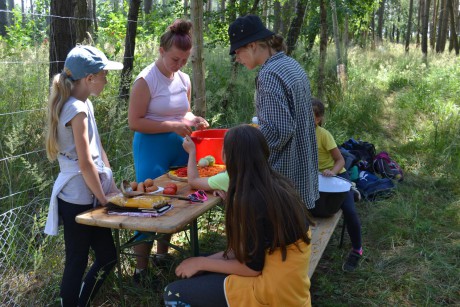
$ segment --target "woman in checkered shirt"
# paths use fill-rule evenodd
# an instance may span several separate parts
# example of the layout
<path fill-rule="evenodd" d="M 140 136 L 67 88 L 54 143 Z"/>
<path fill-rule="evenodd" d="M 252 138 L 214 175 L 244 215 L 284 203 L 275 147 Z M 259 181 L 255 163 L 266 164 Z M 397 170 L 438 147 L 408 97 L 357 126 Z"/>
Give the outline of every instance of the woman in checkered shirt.
<path fill-rule="evenodd" d="M 265 28 L 260 18 L 255 15 L 248 15 L 236 19 L 230 26 L 228 32 L 230 40 L 230 55 L 236 55 L 236 61 L 251 70 L 260 66 L 260 70 L 256 79 L 256 111 L 261 131 L 266 139 L 270 149 L 270 163 L 274 169 L 292 180 L 308 209 L 314 208 L 315 200 L 319 198 L 318 185 L 318 171 L 317 146 L 315 132 L 315 124 L 311 102 L 310 83 L 306 73 L 297 61 L 285 54 L 285 45 L 282 37 Z"/>

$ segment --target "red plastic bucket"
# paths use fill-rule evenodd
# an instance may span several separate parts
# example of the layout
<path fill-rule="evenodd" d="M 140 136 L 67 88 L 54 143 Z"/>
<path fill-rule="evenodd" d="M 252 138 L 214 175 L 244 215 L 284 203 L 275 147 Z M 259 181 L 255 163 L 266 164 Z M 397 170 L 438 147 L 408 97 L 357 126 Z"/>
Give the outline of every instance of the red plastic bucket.
<path fill-rule="evenodd" d="M 228 129 L 209 129 L 207 130 L 201 130 L 192 132 L 191 137 L 195 144 L 196 148 L 197 160 L 198 160 L 208 155 L 212 155 L 216 160 L 216 164 L 224 164 L 221 157 L 223 145 L 224 135 Z"/>

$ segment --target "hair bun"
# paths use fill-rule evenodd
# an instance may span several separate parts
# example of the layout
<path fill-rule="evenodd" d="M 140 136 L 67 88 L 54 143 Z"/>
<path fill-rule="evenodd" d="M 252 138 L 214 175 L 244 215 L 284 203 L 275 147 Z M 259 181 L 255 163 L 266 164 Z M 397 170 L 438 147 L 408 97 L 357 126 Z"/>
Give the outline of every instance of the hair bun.
<path fill-rule="evenodd" d="M 179 19 L 172 24 L 168 27 L 169 31 L 170 31 L 175 34 L 191 35 L 190 34 L 190 30 L 191 32 L 192 25 L 191 21 Z"/>

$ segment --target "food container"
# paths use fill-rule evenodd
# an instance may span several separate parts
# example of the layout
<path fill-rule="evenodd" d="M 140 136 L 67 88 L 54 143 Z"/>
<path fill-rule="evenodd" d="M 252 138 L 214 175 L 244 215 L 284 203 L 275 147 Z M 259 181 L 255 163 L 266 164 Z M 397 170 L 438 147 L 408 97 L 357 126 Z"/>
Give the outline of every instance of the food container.
<path fill-rule="evenodd" d="M 196 146 L 196 150 L 197 160 L 205 157 L 208 155 L 212 155 L 216 160 L 215 164 L 224 164 L 221 157 L 222 153 L 223 143 L 225 133 L 229 129 L 209 129 L 205 130 L 193 131 L 191 137 L 194 142 Z"/>
<path fill-rule="evenodd" d="M 343 178 L 334 176 L 335 177 L 327 177 L 319 174 L 319 190 L 320 198 L 316 201 L 314 210 L 313 214 L 318 217 L 328 217 L 334 215 L 340 208 L 351 188 L 352 183 Z"/>

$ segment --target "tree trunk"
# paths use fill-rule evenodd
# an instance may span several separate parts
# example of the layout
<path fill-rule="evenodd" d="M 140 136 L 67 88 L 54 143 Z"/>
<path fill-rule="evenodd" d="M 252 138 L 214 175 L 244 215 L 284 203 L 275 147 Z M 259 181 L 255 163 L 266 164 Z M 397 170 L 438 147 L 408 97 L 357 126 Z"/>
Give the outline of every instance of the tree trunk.
<path fill-rule="evenodd" d="M 349 37 L 349 22 L 348 24 L 349 17 L 347 12 L 345 12 L 344 21 L 344 27 L 343 44 L 344 48 L 343 61 L 346 71 L 347 71 L 348 63 L 348 57 Z"/>
<path fill-rule="evenodd" d="M 194 113 L 205 118 L 206 114 L 206 101 L 205 78 L 205 73 L 203 49 L 203 0 L 193 0 L 191 3 L 191 19 L 193 23 L 193 49 L 191 59 L 192 59 L 193 73 L 193 78 L 192 95 L 195 108 L 194 109 Z"/>
<path fill-rule="evenodd" d="M 263 0 L 262 9 L 262 19 L 265 24 L 268 25 L 268 10 L 269 12 L 268 4 L 268 0 Z"/>
<path fill-rule="evenodd" d="M 76 44 L 75 37 L 76 39 L 76 32 L 72 22 L 70 20 L 74 15 L 75 3 L 72 1 L 51 0 L 50 7 L 50 29 L 49 54 L 49 77 L 51 81 L 55 74 L 60 73 L 63 69 L 65 60 L 68 53 Z"/>
<path fill-rule="evenodd" d="M 239 3 L 239 15 L 242 16 L 246 15 L 248 13 L 249 5 L 249 1 L 245 0 L 240 0 Z"/>
<path fill-rule="evenodd" d="M 371 34 L 372 38 L 371 39 L 371 50 L 375 50 L 376 46 L 375 23 L 375 11 L 372 12 L 371 27 Z"/>
<path fill-rule="evenodd" d="M 94 38 L 97 38 L 98 28 L 97 17 L 97 13 L 96 0 L 92 0 L 92 9 L 91 13 L 92 13 L 91 17 L 94 25 L 94 34 L 97 36 Z"/>
<path fill-rule="evenodd" d="M 327 24 L 327 6 L 325 0 L 320 0 L 320 47 L 319 45 L 320 50 L 320 54 L 318 70 L 317 94 L 317 96 L 320 100 L 323 100 L 324 94 L 325 71 L 324 69 L 326 60 L 327 50 L 328 33 Z"/>
<path fill-rule="evenodd" d="M 448 23 L 448 13 L 446 9 L 447 7 L 447 0 L 442 0 L 440 4 L 440 8 L 439 12 L 440 12 L 439 18 L 438 29 L 438 35 L 436 43 L 436 53 L 440 53 L 444 52 L 446 43 Z"/>
<path fill-rule="evenodd" d="M 226 0 L 221 0 L 220 3 L 220 10 L 221 22 L 225 22 L 225 16 L 226 4 L 225 6 Z"/>
<path fill-rule="evenodd" d="M 230 23 L 236 20 L 237 16 L 236 12 L 236 0 L 229 0 L 228 3 L 228 13 L 229 23 Z"/>
<path fill-rule="evenodd" d="M 316 15 L 308 19 L 308 23 L 306 37 L 306 44 L 305 49 L 306 53 L 310 52 L 313 48 L 316 37 L 318 34 L 320 30 L 320 24 L 321 22 L 318 15 Z"/>
<path fill-rule="evenodd" d="M 8 11 L 10 12 L 7 12 L 8 20 L 7 18 L 8 24 L 9 25 L 13 25 L 14 21 L 14 16 L 12 12 L 13 8 L 14 10 L 15 3 L 14 5 L 14 0 L 9 0 L 7 1 L 8 5 Z M 3 1 L 5 0 L 1 0 Z"/>
<path fill-rule="evenodd" d="M 258 0 L 254 0 L 253 6 L 251 8 L 249 13 L 252 14 L 256 14 L 257 12 L 257 11 L 259 4 L 260 1 Z M 264 18 L 263 20 L 262 18 L 263 22 L 265 22 Z"/>
<path fill-rule="evenodd" d="M 424 4 L 422 14 L 422 45 L 421 50 L 422 48 L 422 53 L 426 59 L 428 49 L 428 39 L 427 35 L 428 35 L 429 14 L 430 6 L 430 0 L 423 0 Z"/>
<path fill-rule="evenodd" d="M 86 0 L 84 1 L 76 1 L 75 12 L 75 20 L 76 36 L 77 34 L 76 41 L 78 43 L 83 43 L 86 38 L 87 40 L 87 32 L 90 32 L 91 23 L 91 19 L 90 10 L 88 6 L 91 5 L 91 1 Z"/>
<path fill-rule="evenodd" d="M 412 17 L 413 9 L 413 0 L 410 0 L 409 7 L 408 21 L 407 28 L 406 36 L 405 49 L 406 52 L 409 52 L 409 48 L 411 35 Z"/>
<path fill-rule="evenodd" d="M 152 9 L 153 1 L 151 0 L 144 0 L 144 2 L 143 9 L 145 14 L 150 14 Z M 186 10 L 185 6 L 186 7 L 184 2 L 184 10 L 185 8 Z"/>
<path fill-rule="evenodd" d="M 346 75 L 345 68 L 343 62 L 340 48 L 341 46 L 338 30 L 338 26 L 337 13 L 335 0 L 330 0 L 332 15 L 334 38 L 334 40 L 336 49 L 337 67 L 337 76 L 340 83 L 343 89 L 345 88 L 346 84 Z"/>
<path fill-rule="evenodd" d="M 419 0 L 418 14 L 417 19 L 417 29 L 416 44 L 416 48 L 418 48 L 420 44 L 420 29 L 421 21 L 420 23 L 421 15 L 421 6 L 422 0 Z"/>
<path fill-rule="evenodd" d="M 21 9 L 22 21 L 22 25 L 24 28 L 26 24 L 26 20 L 25 5 L 24 0 L 21 0 Z"/>
<path fill-rule="evenodd" d="M 338 30 L 338 26 L 337 13 L 335 0 L 330 0 L 330 1 L 332 16 L 333 25 L 334 41 L 336 49 L 336 55 L 337 65 L 341 65 L 342 64 L 342 60 L 340 46 L 340 42 Z"/>
<path fill-rule="evenodd" d="M 288 32 L 290 28 L 288 28 L 291 23 L 291 19 L 296 6 L 295 1 L 296 0 L 287 0 L 283 5 L 282 7 L 281 18 L 280 32 L 279 32 L 283 37 L 287 37 Z M 308 1 L 306 0 L 301 0 L 304 1 Z"/>
<path fill-rule="evenodd" d="M 438 6 L 439 8 L 438 2 L 440 0 L 434 0 L 433 3 L 433 11 L 431 27 L 430 32 L 430 46 L 432 50 L 435 50 L 436 38 L 437 28 L 437 24 Z M 429 17 L 430 16 L 426 17 L 429 18 Z"/>
<path fill-rule="evenodd" d="M 0 36 L 4 37 L 5 35 L 6 37 L 6 26 L 8 25 L 8 21 L 7 8 L 6 0 L 0 0 Z"/>
<path fill-rule="evenodd" d="M 189 18 L 189 13 L 190 15 L 189 11 L 190 5 L 188 0 L 184 0 L 183 4 L 184 10 L 184 16 L 188 16 L 186 17 Z"/>
<path fill-rule="evenodd" d="M 274 7 L 273 11 L 274 17 L 273 32 L 276 33 L 280 33 L 281 23 L 281 5 L 279 1 L 280 0 L 274 0 Z"/>
<path fill-rule="evenodd" d="M 119 98 L 128 100 L 129 96 L 129 92 L 131 84 L 132 78 L 132 73 L 134 57 L 135 49 L 135 45 L 137 30 L 137 24 L 138 18 L 141 2 L 141 0 L 131 0 L 129 7 L 126 31 L 125 44 L 125 48 L 123 60 L 123 64 L 124 66 L 122 71 L 119 89 Z"/>
<path fill-rule="evenodd" d="M 384 14 L 385 0 L 380 0 L 380 4 L 378 12 L 378 23 L 377 32 L 378 42 L 380 45 L 383 41 L 383 37 L 384 19 Z"/>
<path fill-rule="evenodd" d="M 287 37 L 287 54 L 290 55 L 294 51 L 300 32 L 303 23 L 307 5 L 307 0 L 298 0 L 296 7 L 296 12 L 294 17 L 291 23 Z"/>
<path fill-rule="evenodd" d="M 449 46 L 449 50 L 450 52 L 452 49 L 456 49 L 455 50 L 456 55 L 459 55 L 459 45 L 456 30 L 455 21 L 455 17 L 453 4 L 453 0 L 448 0 L 448 7 L 450 19 L 450 28 L 451 34 L 450 32 L 451 38 L 451 45 Z"/>

